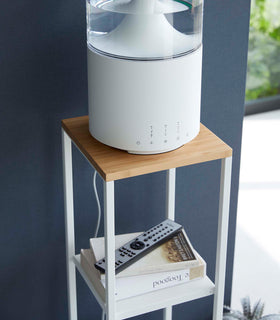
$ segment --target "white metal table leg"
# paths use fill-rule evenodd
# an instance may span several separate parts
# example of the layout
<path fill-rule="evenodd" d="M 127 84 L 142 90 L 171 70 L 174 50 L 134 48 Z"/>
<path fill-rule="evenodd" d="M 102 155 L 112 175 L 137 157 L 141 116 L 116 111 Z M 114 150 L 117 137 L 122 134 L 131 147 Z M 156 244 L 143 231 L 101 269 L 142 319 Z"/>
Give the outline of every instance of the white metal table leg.
<path fill-rule="evenodd" d="M 213 320 L 222 320 L 223 314 L 224 292 L 226 265 L 227 242 L 228 234 L 228 229 L 229 211 L 230 199 L 231 179 L 232 161 L 232 157 L 229 157 L 221 160 L 221 166 L 220 194 L 219 205 L 218 231 L 217 244 L 216 266 L 215 277 L 215 290 L 213 312 Z"/>
<path fill-rule="evenodd" d="M 104 224 L 105 246 L 106 274 L 106 320 L 115 320 L 115 233 L 114 210 L 114 181 L 109 182 L 104 182 Z"/>
<path fill-rule="evenodd" d="M 176 174 L 176 170 L 177 169 L 173 168 L 166 171 L 166 218 L 173 220 L 175 219 L 175 192 Z M 171 306 L 164 309 L 163 319 L 166 320 L 171 320 L 172 318 L 172 306 Z"/>
<path fill-rule="evenodd" d="M 163 312 L 164 320 L 171 320 L 172 318 L 172 306 L 168 307 L 167 306 L 164 310 L 163 308 Z"/>
<path fill-rule="evenodd" d="M 76 288 L 76 273 L 75 266 L 73 261 L 73 257 L 75 254 L 75 245 L 74 222 L 73 195 L 73 188 L 72 165 L 72 149 L 71 140 L 64 130 L 62 128 L 62 141 L 63 163 L 64 190 L 64 200 L 65 222 L 66 251 L 67 280 L 68 291 L 68 312 L 69 320 L 77 320 L 77 311 Z"/>
<path fill-rule="evenodd" d="M 167 170 L 166 175 L 166 218 L 173 220 L 174 220 L 175 216 L 175 193 L 176 173 L 176 169 L 174 168 Z"/>

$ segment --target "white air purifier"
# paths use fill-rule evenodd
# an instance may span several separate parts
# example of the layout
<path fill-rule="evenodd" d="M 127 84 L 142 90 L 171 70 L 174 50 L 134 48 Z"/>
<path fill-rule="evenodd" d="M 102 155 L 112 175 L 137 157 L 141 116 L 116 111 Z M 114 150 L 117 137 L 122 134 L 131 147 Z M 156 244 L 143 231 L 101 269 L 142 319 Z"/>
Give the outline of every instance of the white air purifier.
<path fill-rule="evenodd" d="M 154 154 L 174 150 L 195 138 L 200 129 L 201 72 L 202 64 L 202 32 L 203 0 L 87 0 L 88 80 L 89 108 L 89 129 L 92 136 L 104 144 L 136 154 Z"/>

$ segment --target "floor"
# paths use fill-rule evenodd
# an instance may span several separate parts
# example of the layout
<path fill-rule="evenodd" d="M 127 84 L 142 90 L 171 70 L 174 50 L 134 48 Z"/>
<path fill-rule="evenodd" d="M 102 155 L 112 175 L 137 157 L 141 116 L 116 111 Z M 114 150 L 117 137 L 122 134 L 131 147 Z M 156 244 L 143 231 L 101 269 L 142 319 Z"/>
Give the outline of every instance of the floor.
<path fill-rule="evenodd" d="M 254 115 L 246 116 L 244 120 L 241 160 L 240 185 L 238 211 L 235 257 L 232 296 L 232 308 L 241 310 L 240 298 L 249 295 L 253 304 L 260 299 L 265 302 L 264 314 L 280 312 L 280 110 Z"/>

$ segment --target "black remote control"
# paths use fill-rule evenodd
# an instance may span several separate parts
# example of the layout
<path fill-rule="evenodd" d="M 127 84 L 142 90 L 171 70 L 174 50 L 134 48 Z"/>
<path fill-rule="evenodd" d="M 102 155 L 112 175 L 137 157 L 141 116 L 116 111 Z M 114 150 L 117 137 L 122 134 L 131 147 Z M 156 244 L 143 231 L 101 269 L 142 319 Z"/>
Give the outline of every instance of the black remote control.
<path fill-rule="evenodd" d="M 181 225 L 169 219 L 168 219 L 148 230 L 115 251 L 115 272 L 116 274 L 123 270 L 149 252 L 153 250 L 161 244 L 171 238 L 176 234 L 182 229 Z M 100 260 L 95 263 L 95 267 L 102 272 L 105 273 L 105 258 Z"/>

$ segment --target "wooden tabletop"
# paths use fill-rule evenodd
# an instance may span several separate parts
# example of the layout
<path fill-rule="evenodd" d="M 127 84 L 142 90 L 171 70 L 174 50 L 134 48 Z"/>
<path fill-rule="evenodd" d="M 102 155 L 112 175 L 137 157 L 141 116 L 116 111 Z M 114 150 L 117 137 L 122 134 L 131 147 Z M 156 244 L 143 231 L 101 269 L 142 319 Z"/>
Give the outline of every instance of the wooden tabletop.
<path fill-rule="evenodd" d="M 179 148 L 173 151 L 154 155 L 134 155 L 105 145 L 99 142 L 90 135 L 88 127 L 88 116 L 73 118 L 62 120 L 62 127 L 67 133 L 76 145 L 102 177 L 106 181 L 112 181 L 150 173 L 209 161 L 230 157 L 232 154 L 232 149 L 202 124 L 201 125 L 200 132 L 198 136 L 190 142 Z"/>

